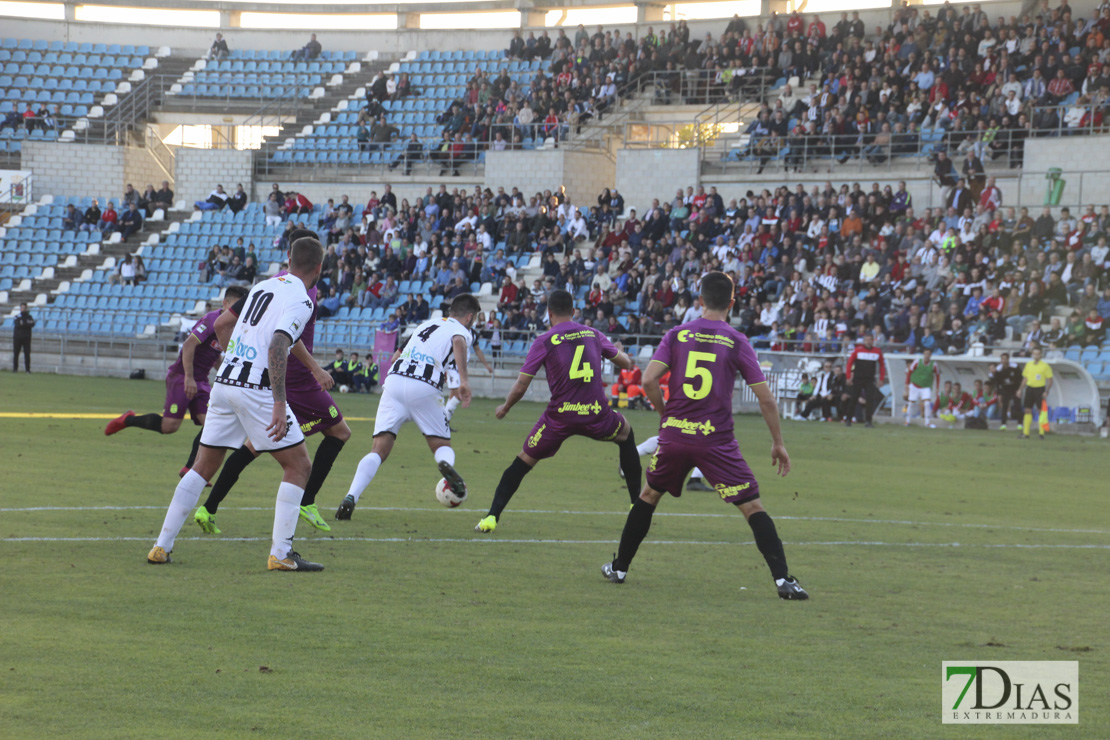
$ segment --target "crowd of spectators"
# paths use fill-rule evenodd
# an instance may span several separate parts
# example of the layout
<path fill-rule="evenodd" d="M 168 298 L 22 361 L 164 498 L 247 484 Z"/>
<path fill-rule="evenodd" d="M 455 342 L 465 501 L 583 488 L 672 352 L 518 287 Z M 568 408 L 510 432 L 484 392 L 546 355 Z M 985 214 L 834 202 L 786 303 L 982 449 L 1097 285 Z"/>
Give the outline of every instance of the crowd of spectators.
<path fill-rule="evenodd" d="M 1086 206 L 1081 213 L 1046 208 L 1037 214 L 1002 206 L 1003 196 L 992 181 L 976 206 L 916 209 L 904 183 L 886 187 L 786 185 L 726 200 L 715 188 L 688 187 L 637 209 L 626 204 L 621 193 L 609 188 L 593 202 L 574 204 L 563 189 L 528 195 L 512 190 L 427 188 L 423 195 L 400 199 L 389 189 L 371 195 L 358 220 L 347 197 L 315 214 L 316 224 L 304 214 L 286 214 L 286 233 L 299 226 L 317 229 L 328 243 L 321 284 L 330 314 L 342 307 L 387 308 L 392 325 L 403 326 L 426 314 L 427 300 L 469 292 L 473 283 L 493 283 L 498 297 L 497 311 L 483 319 L 486 335 L 500 343 L 527 338 L 542 325 L 547 294 L 558 287 L 571 290 L 579 299 L 576 317 L 632 344 L 643 344 L 698 313 L 695 299 L 701 274 L 718 268 L 734 276 L 737 288 L 734 323 L 760 347 L 835 354 L 864 333 L 891 347 L 959 355 L 979 342 L 989 349 L 1011 338 L 1019 355 L 1041 347 L 1093 346 L 1102 343 L 1109 314 L 1110 206 Z M 515 256 L 541 254 L 542 277 L 527 281 L 518 272 Z M 406 296 L 397 292 L 404 281 L 430 284 L 429 294 Z"/>
<path fill-rule="evenodd" d="M 811 80 L 800 89 L 787 85 L 748 126 L 752 153 L 764 162 L 789 145 L 786 167 L 799 166 L 813 156 L 866 157 L 876 165 L 899 153 L 972 151 L 984 162 L 997 157 L 1018 167 L 1027 137 L 1076 133 L 1083 129 L 1101 129 L 1110 97 L 1110 6 L 1104 3 L 1088 18 L 1077 18 L 1066 1 L 1052 9 L 1045 0 L 1030 15 L 990 18 L 978 4 L 963 5 L 959 10 L 947 3 L 935 11 L 907 4 L 895 12 L 889 26 L 868 32 L 857 13 L 843 13 L 836 24 L 828 29 L 818 16 L 775 16 L 752 32 L 737 18 L 717 43 L 708 37 L 702 47 L 709 47 L 697 72 L 697 83 L 711 98 L 742 93 L 742 82 L 761 70 L 766 77 Z"/>

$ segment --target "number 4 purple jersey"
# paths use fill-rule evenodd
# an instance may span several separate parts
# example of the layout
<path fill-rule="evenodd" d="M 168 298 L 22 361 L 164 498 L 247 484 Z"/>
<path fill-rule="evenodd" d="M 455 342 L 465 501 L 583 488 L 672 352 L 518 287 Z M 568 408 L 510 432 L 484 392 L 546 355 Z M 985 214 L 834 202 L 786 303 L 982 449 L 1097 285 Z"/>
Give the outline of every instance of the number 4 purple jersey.
<path fill-rule="evenodd" d="M 669 397 L 660 430 L 660 441 L 699 442 L 733 441 L 732 394 L 737 372 L 749 386 L 766 382 L 757 357 L 746 336 L 722 321 L 700 318 L 669 330 L 652 357 L 652 362 L 659 362 L 670 368 Z"/>
<path fill-rule="evenodd" d="M 551 394 L 548 410 L 556 413 L 576 408 L 608 408 L 608 394 L 602 375 L 602 359 L 615 357 L 618 351 L 611 341 L 599 331 L 568 320 L 553 327 L 533 342 L 520 373 L 534 376 L 542 366 L 545 370 Z"/>

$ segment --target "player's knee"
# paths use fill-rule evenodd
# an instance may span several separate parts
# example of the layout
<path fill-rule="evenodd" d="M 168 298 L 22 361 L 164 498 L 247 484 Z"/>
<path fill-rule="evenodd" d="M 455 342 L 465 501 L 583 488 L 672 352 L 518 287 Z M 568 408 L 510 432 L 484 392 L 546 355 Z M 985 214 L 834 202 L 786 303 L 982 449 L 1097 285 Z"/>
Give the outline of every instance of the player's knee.
<path fill-rule="evenodd" d="M 738 502 L 735 505 L 745 517 L 746 519 L 749 518 L 756 513 L 765 511 L 761 504 L 761 500 L 757 498 L 748 501 Z"/>
<path fill-rule="evenodd" d="M 656 506 L 663 496 L 663 492 L 655 490 L 649 486 L 645 486 L 641 493 L 639 498 L 647 503 L 651 504 L 652 506 Z"/>
<path fill-rule="evenodd" d="M 175 432 L 180 428 L 182 421 L 181 419 L 163 417 L 161 424 L 161 434 L 171 434 Z"/>
<path fill-rule="evenodd" d="M 346 422 L 341 422 L 341 423 L 325 431 L 325 435 L 333 437 L 344 443 L 348 441 L 351 437 L 351 431 Z"/>

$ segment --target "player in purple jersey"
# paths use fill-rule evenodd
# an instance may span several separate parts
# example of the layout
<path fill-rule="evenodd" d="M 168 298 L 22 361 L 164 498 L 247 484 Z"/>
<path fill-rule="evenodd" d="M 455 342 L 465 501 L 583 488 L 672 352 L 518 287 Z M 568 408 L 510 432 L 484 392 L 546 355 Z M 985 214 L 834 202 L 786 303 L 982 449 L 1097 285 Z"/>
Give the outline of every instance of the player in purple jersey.
<path fill-rule="evenodd" d="M 166 394 L 163 414 L 151 413 L 138 416 L 131 409 L 109 422 L 105 429 L 105 435 L 111 436 L 125 428 L 133 427 L 166 434 L 173 434 L 179 429 L 187 409 L 195 425 L 202 426 L 206 415 L 211 387 L 209 380 L 210 371 L 220 359 L 222 350 L 215 333 L 215 322 L 221 310 L 213 310 L 196 322 L 183 343 L 177 359 L 167 372 L 165 380 Z M 247 288 L 232 286 L 226 289 L 221 308 L 225 310 L 248 294 Z M 197 454 L 200 437 L 199 431 L 193 442 L 188 460 L 180 472 L 182 476 L 191 468 Z"/>
<path fill-rule="evenodd" d="M 554 456 L 567 438 L 578 435 L 601 441 L 615 442 L 619 447 L 620 464 L 625 472 L 630 498 L 635 501 L 639 493 L 642 470 L 633 431 L 624 416 L 610 407 L 608 390 L 601 373 L 603 358 L 610 359 L 617 367 L 627 370 L 633 366 L 632 360 L 601 332 L 572 321 L 573 299 L 568 291 L 556 290 L 549 295 L 548 306 L 551 328 L 534 341 L 516 382 L 503 404 L 496 409 L 495 416 L 501 420 L 524 395 L 537 371 L 544 367 L 552 399 L 525 441 L 523 450 L 503 473 L 487 516 L 475 526 L 476 531 L 486 533 L 494 531 L 504 509 L 527 473 L 541 460 Z"/>
<path fill-rule="evenodd" d="M 314 304 L 313 312 L 298 341 L 293 347 L 288 362 L 286 400 L 305 437 L 320 432 L 324 437 L 316 451 L 301 503 L 300 518 L 321 531 L 330 531 L 330 526 L 318 512 L 315 499 L 339 453 L 350 438 L 351 431 L 328 391 L 335 384 L 332 376 L 318 364 L 312 355 L 315 322 L 318 314 L 317 287 L 313 286 L 307 293 Z M 225 463 L 207 499 L 194 515 L 194 520 L 207 534 L 220 534 L 214 520 L 218 508 L 245 468 L 260 455 L 248 443 L 231 454 Z M 317 238 L 316 233 L 309 230 L 296 229 L 290 235 L 289 244 L 303 237 Z M 237 304 L 228 309 L 238 316 L 243 308 Z"/>
<path fill-rule="evenodd" d="M 788 572 L 783 546 L 773 522 L 760 503 L 758 482 L 741 454 L 733 431 L 732 398 L 736 375 L 740 374 L 758 399 L 761 412 L 772 437 L 772 462 L 783 477 L 790 471 L 790 460 L 781 436 L 778 408 L 747 337 L 727 324 L 735 292 L 731 277 L 716 271 L 702 277 L 700 301 L 703 317 L 670 330 L 663 338 L 644 375 L 644 390 L 661 416 L 659 447 L 649 465 L 644 489 L 630 511 L 614 561 L 603 566 L 603 575 L 612 582 L 623 583 L 631 562 L 650 527 L 652 515 L 664 493 L 680 497 L 684 479 L 696 465 L 724 501 L 734 504 L 748 520 L 758 548 L 767 562 L 781 598 L 789 600 L 806 600 L 809 595 Z M 669 399 L 665 407 L 659 379 L 669 371 Z"/>

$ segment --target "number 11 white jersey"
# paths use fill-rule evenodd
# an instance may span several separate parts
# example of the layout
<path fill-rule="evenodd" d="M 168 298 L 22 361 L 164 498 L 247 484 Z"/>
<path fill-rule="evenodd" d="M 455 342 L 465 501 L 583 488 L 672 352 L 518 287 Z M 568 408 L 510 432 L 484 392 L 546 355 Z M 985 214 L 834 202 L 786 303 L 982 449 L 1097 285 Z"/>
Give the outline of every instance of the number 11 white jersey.
<path fill-rule="evenodd" d="M 313 305 L 301 280 L 294 275 L 287 274 L 257 283 L 243 301 L 233 333 L 214 382 L 245 388 L 269 389 L 268 356 L 273 334 L 278 331 L 290 337 L 291 344 L 297 341 L 312 316 Z"/>
<path fill-rule="evenodd" d="M 472 340 L 470 331 L 454 318 L 447 318 L 431 319 L 420 324 L 409 338 L 396 362 L 392 365 L 390 373 L 424 382 L 438 389 L 442 389 L 446 375 L 445 371 L 448 364 L 453 357 L 453 337 L 461 336 L 469 347 Z"/>

